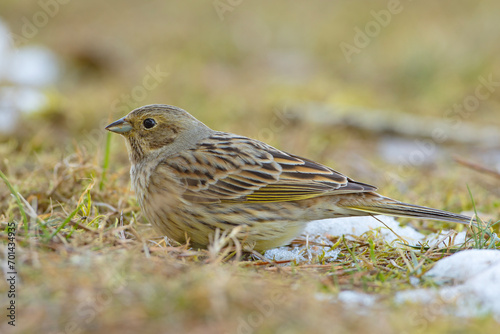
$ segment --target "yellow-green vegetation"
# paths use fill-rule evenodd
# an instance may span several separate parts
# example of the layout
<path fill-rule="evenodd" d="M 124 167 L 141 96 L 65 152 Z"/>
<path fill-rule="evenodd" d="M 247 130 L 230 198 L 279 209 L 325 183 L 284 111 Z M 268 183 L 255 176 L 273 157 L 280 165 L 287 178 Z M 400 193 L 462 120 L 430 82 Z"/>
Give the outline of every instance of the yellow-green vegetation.
<path fill-rule="evenodd" d="M 7 0 L 0 3 L 0 17 L 16 36 L 16 46 L 44 44 L 58 54 L 64 67 L 58 85 L 45 91 L 50 103 L 36 114 L 24 115 L 11 134 L 0 134 L 0 235 L 3 263 L 7 259 L 10 232 L 15 224 L 15 248 L 17 333 L 255 333 L 401 333 L 497 333 L 499 324 L 490 316 L 468 319 L 435 312 L 440 305 L 395 305 L 391 297 L 398 291 L 414 288 L 409 278 L 422 278 L 421 287 L 433 287 L 436 283 L 422 277 L 436 261 L 462 249 L 500 247 L 494 233 L 499 233 L 500 206 L 498 168 L 498 142 L 463 142 L 426 134 L 407 136 L 405 141 L 427 143 L 437 158 L 402 167 L 382 159 L 379 143 L 395 134 L 382 128 L 365 128 L 351 121 L 321 124 L 321 112 L 356 109 L 371 115 L 384 109 L 395 121 L 407 114 L 436 120 L 428 126 L 445 133 L 462 131 L 461 125 L 481 133 L 500 128 L 500 51 L 497 1 L 401 2 L 395 10 L 388 1 L 354 2 L 321 1 L 256 3 L 249 1 L 178 2 L 152 1 L 140 3 L 131 0 L 51 2 L 56 10 L 31 38 L 21 38 L 28 22 L 44 8 L 38 4 Z M 215 245 L 207 250 L 193 250 L 156 236 L 142 216 L 129 183 L 129 164 L 123 139 L 107 134 L 103 127 L 139 105 L 164 102 L 182 107 L 214 129 L 242 134 L 323 163 L 359 180 L 378 186 L 381 193 L 403 201 L 456 212 L 477 210 L 485 224 L 468 230 L 468 244 L 444 249 L 424 245 L 417 247 L 386 243 L 376 230 L 354 238 L 331 238 L 341 255 L 331 264 L 319 256 L 307 263 L 276 264 Z M 349 290 L 380 295 L 379 306 L 361 314 L 334 301 L 337 293 Z M 377 18 L 372 14 L 391 8 L 395 12 L 366 43 L 356 45 L 356 33 Z M 445 229 L 464 230 L 468 227 L 425 221 L 401 220 L 426 234 Z M 0 289 L 3 310 L 9 287 L 2 278 Z M 477 106 L 468 105 L 480 85 L 482 96 Z M 355 46 L 359 50 L 346 58 L 345 45 Z M 320 122 L 302 116 L 313 108 Z M 1 332 L 10 330 L 2 310 Z M 483 80 L 494 83 L 485 89 Z"/>

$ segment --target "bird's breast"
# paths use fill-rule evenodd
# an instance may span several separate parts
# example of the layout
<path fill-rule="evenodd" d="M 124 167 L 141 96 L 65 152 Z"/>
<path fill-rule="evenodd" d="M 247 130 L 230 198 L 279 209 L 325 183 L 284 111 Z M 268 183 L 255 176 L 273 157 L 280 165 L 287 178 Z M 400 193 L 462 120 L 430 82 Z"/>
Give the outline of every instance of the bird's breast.
<path fill-rule="evenodd" d="M 144 208 L 145 201 L 147 201 L 148 190 L 153 169 L 149 164 L 133 164 L 131 167 L 130 172 L 132 188 L 135 193 L 140 206 Z"/>

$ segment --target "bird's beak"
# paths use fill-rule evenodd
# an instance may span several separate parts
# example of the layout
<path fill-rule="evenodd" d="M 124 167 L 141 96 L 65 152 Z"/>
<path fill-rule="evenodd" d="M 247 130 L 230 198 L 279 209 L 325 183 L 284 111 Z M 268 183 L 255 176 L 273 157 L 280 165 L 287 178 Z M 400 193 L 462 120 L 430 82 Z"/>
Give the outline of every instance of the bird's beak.
<path fill-rule="evenodd" d="M 112 123 L 105 127 L 105 129 L 116 133 L 123 134 L 128 132 L 132 129 L 132 125 L 124 119 L 126 118 L 124 117 Z"/>

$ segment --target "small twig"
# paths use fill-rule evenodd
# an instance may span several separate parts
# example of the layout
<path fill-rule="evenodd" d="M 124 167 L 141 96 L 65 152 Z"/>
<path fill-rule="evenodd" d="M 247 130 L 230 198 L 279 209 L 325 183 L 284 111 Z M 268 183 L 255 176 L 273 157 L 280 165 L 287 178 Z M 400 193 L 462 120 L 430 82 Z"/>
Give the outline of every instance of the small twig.
<path fill-rule="evenodd" d="M 74 220 L 70 220 L 68 224 L 68 225 L 75 226 L 86 231 L 93 233 L 98 234 L 99 232 L 86 226 L 81 224 Z"/>
<path fill-rule="evenodd" d="M 285 271 L 289 271 L 299 269 L 322 269 L 329 270 L 342 268 L 338 266 L 336 267 L 330 264 L 327 265 L 300 265 L 296 266 L 276 267 L 268 267 L 264 269 L 267 271 L 278 271 L 282 270 Z M 275 263 L 268 263 L 271 264 L 275 264 Z M 281 262 L 279 263 L 283 262 L 285 261 L 279 261 Z"/>
<path fill-rule="evenodd" d="M 95 202 L 94 200 L 93 205 L 99 207 L 103 207 L 107 208 L 111 210 L 111 214 L 112 213 L 118 212 L 118 210 L 112 206 L 106 203 L 100 202 Z"/>
<path fill-rule="evenodd" d="M 287 264 L 292 262 L 294 260 L 282 260 L 276 261 L 268 260 L 270 261 L 263 260 L 260 262 L 252 262 L 244 263 L 243 265 L 246 267 L 263 266 L 272 265 Z"/>
<path fill-rule="evenodd" d="M 486 167 L 477 163 L 465 160 L 457 156 L 454 156 L 453 159 L 458 163 L 464 166 L 474 170 L 494 177 L 500 180 L 500 173 L 497 171 Z"/>

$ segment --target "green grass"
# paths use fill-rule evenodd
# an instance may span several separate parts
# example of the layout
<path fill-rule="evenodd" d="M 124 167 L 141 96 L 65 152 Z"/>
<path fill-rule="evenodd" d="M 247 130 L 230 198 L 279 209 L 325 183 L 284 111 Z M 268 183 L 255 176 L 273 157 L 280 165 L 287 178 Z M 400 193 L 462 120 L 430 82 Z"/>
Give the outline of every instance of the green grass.
<path fill-rule="evenodd" d="M 17 206 L 22 217 L 22 219 L 25 228 L 28 228 L 28 221 L 26 213 L 19 194 L 14 188 L 8 180 L 4 173 L 0 170 L 0 177 L 4 182 L 8 188 L 15 199 Z"/>
<path fill-rule="evenodd" d="M 106 187 L 103 192 L 96 188 L 93 181 L 87 181 L 69 207 L 74 209 L 63 214 L 41 215 L 28 230 L 18 229 L 17 263 L 23 283 L 18 288 L 24 293 L 19 296 L 19 319 L 27 318 L 32 306 L 43 311 L 37 315 L 44 320 L 42 331 L 73 325 L 84 332 L 126 329 L 120 325 L 126 318 L 131 330 L 144 327 L 150 332 L 166 327 L 184 331 L 207 326 L 230 332 L 242 325 L 241 318 L 262 316 L 265 320 L 258 328 L 264 332 L 273 332 L 284 326 L 293 331 L 307 328 L 320 331 L 326 324 L 321 315 L 327 313 L 343 327 L 359 331 L 370 322 L 382 317 L 390 328 L 403 328 L 412 317 L 425 312 L 425 306 L 394 307 L 389 297 L 399 291 L 414 288 L 409 278 L 419 278 L 440 259 L 461 250 L 476 248 L 500 248 L 498 242 L 493 239 L 495 224 L 486 224 L 481 228 L 469 228 L 467 244 L 459 247 L 434 248 L 424 244 L 419 247 L 404 246 L 402 241 L 388 244 L 377 231 L 370 231 L 358 237 L 334 238 L 332 248 L 341 251 L 334 263 L 325 263 L 320 254 L 309 262 L 295 262 L 286 267 L 247 256 L 241 257 L 241 251 L 223 246 L 230 236 L 221 234 L 208 250 L 191 250 L 182 245 L 168 245 L 163 238 L 151 238 L 151 228 L 142 222 L 138 208 L 121 213 L 112 208 L 101 205 L 95 198 L 110 196 L 110 204 L 119 195 L 120 185 Z M 315 299 L 318 294 L 331 298 L 345 289 L 383 296 L 381 303 L 372 313 L 362 316 L 361 322 L 339 305 Z M 442 316 L 429 322 L 427 326 L 451 331 L 465 328 L 470 330 L 480 325 L 485 330 L 495 322 L 488 318 L 457 322 L 452 316 Z M 20 328 L 30 332 L 31 324 L 26 321 L 20 321 Z M 20 204 L 18 212 L 33 211 L 26 204 Z M 270 296 L 278 292 L 281 297 L 276 305 Z M 261 309 L 272 309 L 272 317 L 262 313 Z M 432 281 L 422 280 L 423 286 L 433 287 Z M 109 172 L 111 180 L 120 177 L 114 172 Z M 7 240 L 7 233 L 0 233 L 0 238 Z M 300 309 L 307 309 L 307 321 Z M 416 333 L 420 330 L 418 326 L 409 330 Z M 383 331 L 385 327 L 378 327 L 374 332 Z M 8 202 L 17 202 L 13 196 Z"/>

